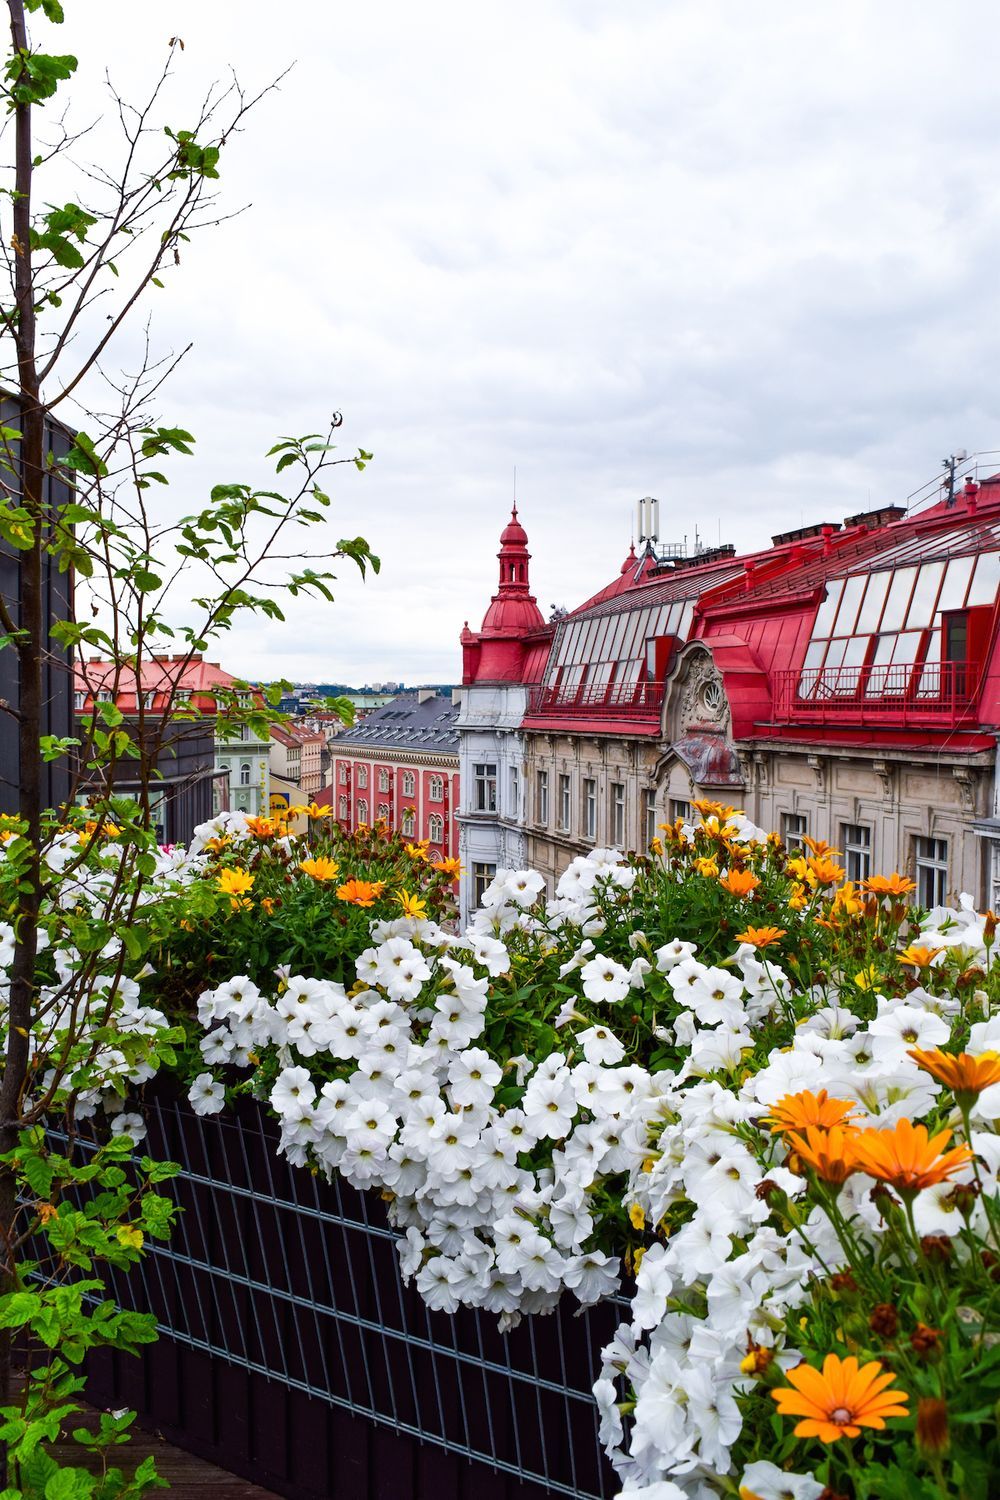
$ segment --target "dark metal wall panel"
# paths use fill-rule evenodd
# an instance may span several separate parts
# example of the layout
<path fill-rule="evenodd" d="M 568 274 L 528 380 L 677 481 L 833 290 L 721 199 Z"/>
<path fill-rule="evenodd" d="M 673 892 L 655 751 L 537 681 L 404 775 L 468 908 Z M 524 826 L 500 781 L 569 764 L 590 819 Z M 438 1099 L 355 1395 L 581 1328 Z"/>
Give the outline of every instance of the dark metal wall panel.
<path fill-rule="evenodd" d="M 501 1336 L 494 1316 L 463 1309 L 454 1317 L 429 1312 L 416 1292 L 401 1283 L 391 1230 L 378 1200 L 289 1167 L 275 1152 L 275 1126 L 251 1100 L 233 1114 L 203 1119 L 159 1089 L 148 1100 L 151 1154 L 181 1162 L 184 1172 L 173 1186 L 184 1211 L 169 1246 L 152 1245 L 142 1264 L 115 1284 L 122 1304 L 156 1312 L 162 1339 L 141 1359 L 95 1360 L 91 1397 L 111 1406 L 130 1405 L 178 1444 L 295 1500 L 536 1500 L 555 1495 L 602 1500 L 620 1488 L 601 1451 L 591 1390 L 600 1348 L 620 1321 L 622 1308 L 607 1304 L 575 1317 L 570 1299 L 556 1312 Z"/>
<path fill-rule="evenodd" d="M 43 732 L 63 736 L 73 734 L 73 686 L 70 656 L 65 650 L 50 639 L 43 665 L 43 690 L 46 708 Z M 19 805 L 20 764 L 16 720 L 0 710 L 0 812 L 17 813 Z M 70 618 L 73 605 L 71 574 L 60 574 L 54 561 L 46 557 L 44 580 L 47 617 L 50 622 Z M 15 550 L 0 542 L 0 589 L 16 621 L 19 617 L 20 585 L 20 559 Z M 46 805 L 56 806 L 66 798 L 69 785 L 69 768 L 66 760 L 47 763 L 43 768 Z M 19 700 L 19 673 L 15 651 L 10 646 L 0 651 L 0 696 L 16 707 Z M 58 458 L 64 457 L 73 442 L 70 433 L 56 422 L 46 422 L 45 448 Z M 51 506 L 63 505 L 72 497 L 71 487 L 49 475 L 46 480 L 46 499 Z M 16 430 L 20 422 L 20 405 L 8 395 L 0 398 L 0 423 Z"/>

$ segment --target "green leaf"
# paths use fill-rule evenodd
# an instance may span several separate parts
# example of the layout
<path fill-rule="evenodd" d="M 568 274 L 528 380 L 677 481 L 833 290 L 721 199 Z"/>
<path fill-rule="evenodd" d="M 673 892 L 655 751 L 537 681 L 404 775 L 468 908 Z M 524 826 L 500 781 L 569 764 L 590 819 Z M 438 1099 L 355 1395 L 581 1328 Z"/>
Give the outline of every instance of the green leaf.
<path fill-rule="evenodd" d="M 38 1293 L 23 1291 L 9 1294 L 0 1298 L 0 1327 L 20 1327 L 31 1321 L 41 1305 L 41 1298 Z"/>
<path fill-rule="evenodd" d="M 83 1500 L 92 1495 L 98 1480 L 81 1468 L 67 1467 L 61 1469 L 47 1481 L 44 1491 L 45 1500 Z"/>

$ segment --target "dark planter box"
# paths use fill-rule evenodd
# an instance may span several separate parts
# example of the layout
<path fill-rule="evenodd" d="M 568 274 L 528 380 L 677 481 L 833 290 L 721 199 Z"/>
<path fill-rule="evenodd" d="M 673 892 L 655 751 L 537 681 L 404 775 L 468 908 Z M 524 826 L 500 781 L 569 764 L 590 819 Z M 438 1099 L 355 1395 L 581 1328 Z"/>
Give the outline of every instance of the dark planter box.
<path fill-rule="evenodd" d="M 622 1309 L 607 1304 L 578 1316 L 568 1295 L 559 1311 L 500 1336 L 495 1316 L 462 1309 L 455 1317 L 428 1311 L 416 1291 L 403 1285 L 381 1201 L 289 1166 L 275 1151 L 277 1128 L 251 1101 L 222 1116 L 201 1118 L 161 1088 L 148 1097 L 149 1154 L 181 1163 L 184 1174 L 170 1186 L 184 1211 L 169 1246 L 153 1244 L 141 1265 L 115 1282 L 121 1305 L 156 1312 L 162 1336 L 140 1359 L 104 1353 L 93 1360 L 89 1398 L 106 1407 L 128 1406 L 177 1444 L 295 1500 L 529 1500 L 549 1494 L 606 1498 L 620 1488 L 600 1448 L 590 1386 Z"/>

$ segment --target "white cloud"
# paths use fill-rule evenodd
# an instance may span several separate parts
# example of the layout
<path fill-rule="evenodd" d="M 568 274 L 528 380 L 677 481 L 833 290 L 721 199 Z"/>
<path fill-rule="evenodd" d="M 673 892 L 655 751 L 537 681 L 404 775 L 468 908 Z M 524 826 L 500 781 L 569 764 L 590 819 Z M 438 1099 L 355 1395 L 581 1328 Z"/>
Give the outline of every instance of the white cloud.
<path fill-rule="evenodd" d="M 258 457 L 276 434 L 316 429 L 334 406 L 345 411 L 344 444 L 374 449 L 374 465 L 335 477 L 336 534 L 363 532 L 385 561 L 381 577 L 362 586 L 346 575 L 334 609 L 291 603 L 287 628 L 236 628 L 223 652 L 233 670 L 318 678 L 456 678 L 462 620 L 479 621 L 494 586 L 496 539 L 507 514 L 514 464 L 540 604 L 577 603 L 618 571 L 638 495 L 660 495 L 666 531 L 757 546 L 778 530 L 900 498 L 930 476 L 949 447 L 990 448 L 999 442 L 994 382 L 1000 183 L 994 165 L 1000 106 L 985 58 L 997 49 L 1000 15 L 986 0 L 919 8 L 893 0 L 825 6 L 735 6 L 722 0 L 534 3 L 341 6 L 306 0 L 277 12 L 261 0 L 174 0 L 169 12 L 120 0 L 72 4 L 64 42 L 78 52 L 93 102 L 103 61 L 130 94 L 158 63 L 171 31 L 185 37 L 180 93 L 234 67 L 254 84 L 297 57 L 295 71 L 225 152 L 225 203 L 253 202 L 250 212 L 191 246 L 184 267 L 153 307 L 163 347 L 195 343 L 163 411 L 199 435 L 199 457 L 174 467 L 185 498 L 218 479 L 265 477 Z"/>

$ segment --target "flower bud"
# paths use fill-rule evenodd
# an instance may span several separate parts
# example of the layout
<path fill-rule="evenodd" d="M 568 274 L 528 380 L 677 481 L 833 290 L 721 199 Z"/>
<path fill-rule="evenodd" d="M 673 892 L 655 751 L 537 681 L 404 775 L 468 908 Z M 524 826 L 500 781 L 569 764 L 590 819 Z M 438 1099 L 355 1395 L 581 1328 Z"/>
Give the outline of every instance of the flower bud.
<path fill-rule="evenodd" d="M 921 1250 L 928 1260 L 944 1263 L 950 1260 L 952 1253 L 951 1241 L 946 1234 L 924 1235 L 920 1241 Z"/>
<path fill-rule="evenodd" d="M 916 1426 L 916 1441 L 919 1451 L 928 1454 L 939 1454 L 947 1452 L 950 1444 L 947 1404 L 942 1399 L 931 1397 L 921 1397 L 918 1402 Z"/>
<path fill-rule="evenodd" d="M 898 1315 L 894 1305 L 887 1303 L 879 1303 L 874 1307 L 869 1320 L 869 1326 L 873 1333 L 883 1338 L 890 1339 L 895 1336 L 898 1326 Z"/>

